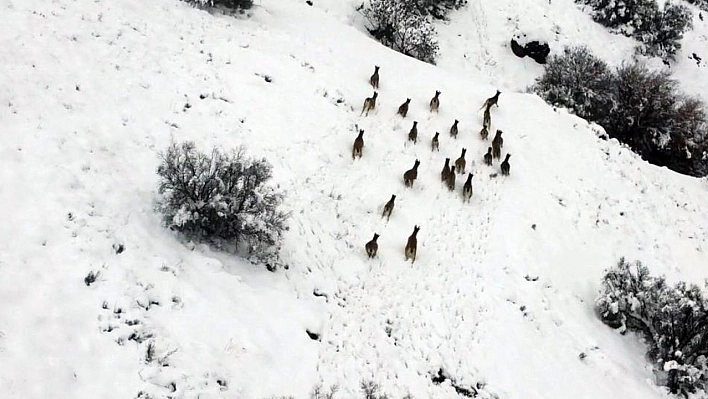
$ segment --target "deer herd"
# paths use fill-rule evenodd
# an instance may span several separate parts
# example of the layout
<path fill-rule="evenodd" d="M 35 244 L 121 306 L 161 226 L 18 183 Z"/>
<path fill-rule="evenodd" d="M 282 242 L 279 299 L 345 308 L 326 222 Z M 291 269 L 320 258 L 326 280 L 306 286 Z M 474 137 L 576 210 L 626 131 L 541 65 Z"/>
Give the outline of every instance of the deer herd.
<path fill-rule="evenodd" d="M 456 174 L 464 174 L 466 170 L 466 148 L 462 148 L 460 156 L 450 166 L 450 158 L 446 158 L 441 174 L 441 182 L 452 192 L 456 187 Z M 501 93 L 498 89 L 495 95 L 487 99 L 479 110 L 484 109 L 483 124 L 480 134 L 481 140 L 488 140 L 489 132 L 491 128 L 491 110 L 493 106 L 499 107 L 498 102 Z M 501 150 L 503 146 L 502 131 L 497 129 L 491 144 L 483 158 L 484 165 L 492 166 L 494 159 L 501 160 Z M 372 96 L 365 99 L 361 114 L 366 116 L 375 109 L 379 86 L 379 66 L 375 66 L 375 69 L 369 80 L 370 85 L 375 89 Z M 405 249 L 405 259 L 415 263 L 417 248 L 417 235 L 420 228 L 417 224 L 409 237 Z M 412 168 L 404 172 L 403 179 L 405 187 L 412 187 L 414 182 L 417 178 L 420 161 L 416 158 Z M 364 130 L 360 129 L 354 142 L 352 152 L 352 159 L 362 158 L 364 143 L 363 136 Z M 472 179 L 474 174 L 469 172 L 462 189 L 462 202 L 470 202 L 473 195 Z M 377 256 L 379 234 L 374 233 L 373 238 L 365 244 L 365 249 L 369 259 Z M 429 112 L 439 113 L 441 91 L 436 89 L 434 97 L 429 102 Z M 384 206 L 382 216 L 389 220 L 394 209 L 396 197 L 395 193 Z M 500 165 L 501 175 L 509 176 L 510 167 L 509 160 L 511 154 L 507 153 Z M 408 135 L 408 140 L 416 144 L 418 140 L 418 122 L 414 121 Z M 403 118 L 407 116 L 412 98 L 407 98 L 405 102 L 399 106 L 397 114 Z M 436 131 L 431 141 L 431 151 L 439 151 L 440 133 Z M 459 122 L 456 118 L 449 131 L 451 138 L 456 139 L 459 131 L 458 126 Z"/>

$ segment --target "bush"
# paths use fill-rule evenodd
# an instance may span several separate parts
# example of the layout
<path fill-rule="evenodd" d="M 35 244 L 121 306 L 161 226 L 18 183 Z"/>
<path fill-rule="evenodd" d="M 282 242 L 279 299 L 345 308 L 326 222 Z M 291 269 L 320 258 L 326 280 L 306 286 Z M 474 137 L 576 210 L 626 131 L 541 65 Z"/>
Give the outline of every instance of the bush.
<path fill-rule="evenodd" d="M 253 5 L 253 0 L 183 0 L 196 7 L 204 9 L 208 9 L 220 6 L 229 8 L 234 9 L 240 9 L 242 10 L 251 8 Z"/>
<path fill-rule="evenodd" d="M 467 0 L 417 0 L 417 8 L 422 15 L 430 15 L 434 18 L 442 20 L 445 20 L 449 11 L 459 9 L 467 4 Z"/>
<path fill-rule="evenodd" d="M 162 214 L 166 225 L 181 232 L 189 238 L 213 244 L 220 248 L 233 248 L 242 251 L 254 260 L 262 261 L 272 268 L 276 259 L 287 215 L 277 209 L 284 196 L 265 184 L 271 178 L 271 166 L 265 159 L 255 160 L 246 158 L 243 149 L 227 154 L 213 148 L 210 155 L 197 151 L 193 142 L 185 142 L 180 145 L 174 143 L 161 155 L 162 161 L 157 170 L 159 177 L 159 192 L 158 209 Z"/>
<path fill-rule="evenodd" d="M 628 145 L 650 163 L 667 167 L 680 173 L 696 176 L 708 175 L 708 141 L 706 137 L 706 120 L 703 103 L 699 100 L 685 95 L 679 91 L 677 82 L 671 79 L 668 72 L 653 72 L 641 64 L 625 64 L 614 71 L 609 70 L 605 63 L 595 57 L 584 47 L 565 49 L 563 54 L 551 57 L 543 76 L 538 79 L 532 89 L 551 105 L 568 107 L 578 115 L 602 126 L 608 135 Z"/>
<path fill-rule="evenodd" d="M 667 284 L 664 277 L 652 277 L 645 266 L 638 262 L 632 265 L 621 259 L 616 267 L 608 270 L 603 278 L 601 294 L 596 303 L 599 316 L 609 326 L 620 329 L 621 334 L 627 331 L 638 332 L 644 336 L 649 344 L 648 354 L 662 380 L 672 393 L 681 393 L 686 395 L 700 389 L 705 389 L 708 381 L 708 363 L 705 358 L 708 353 L 708 303 L 699 287 L 681 282 L 673 286 Z"/>
<path fill-rule="evenodd" d="M 640 52 L 646 55 L 660 57 L 666 61 L 674 59 L 676 54 L 681 47 L 680 42 L 685 31 L 691 28 L 692 13 L 689 8 L 682 5 L 675 5 L 667 2 L 662 11 L 655 0 L 576 0 L 576 2 L 590 6 L 593 10 L 592 16 L 595 21 L 617 32 L 636 39 L 641 43 Z"/>
<path fill-rule="evenodd" d="M 436 30 L 430 21 L 420 12 L 418 0 L 370 0 L 369 4 L 363 10 L 363 14 L 370 25 L 367 29 L 372 35 L 384 45 L 404 54 L 429 63 L 433 64 L 439 48 L 436 37 Z"/>
<path fill-rule="evenodd" d="M 573 110 L 578 116 L 594 121 L 600 120 L 611 107 L 609 95 L 612 74 L 605 62 L 593 56 L 587 48 L 583 47 L 566 47 L 561 55 L 553 55 L 547 63 L 544 75 L 537 80 L 533 90 L 552 105 L 566 107 Z"/>

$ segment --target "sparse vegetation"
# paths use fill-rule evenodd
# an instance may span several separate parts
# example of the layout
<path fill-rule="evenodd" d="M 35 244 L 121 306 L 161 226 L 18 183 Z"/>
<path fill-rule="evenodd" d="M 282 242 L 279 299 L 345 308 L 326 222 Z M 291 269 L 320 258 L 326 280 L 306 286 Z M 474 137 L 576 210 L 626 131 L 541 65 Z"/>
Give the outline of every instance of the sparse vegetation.
<path fill-rule="evenodd" d="M 651 276 L 647 267 L 638 262 L 631 264 L 621 258 L 616 267 L 609 269 L 603 278 L 602 292 L 596 303 L 599 317 L 608 325 L 619 330 L 623 334 L 629 331 L 642 335 L 648 342 L 648 356 L 654 363 L 656 371 L 662 378 L 660 382 L 668 387 L 672 393 L 686 395 L 706 388 L 708 378 L 708 302 L 699 286 L 679 282 L 671 287 L 664 278 Z"/>
<path fill-rule="evenodd" d="M 369 24 L 367 28 L 372 36 L 386 46 L 406 55 L 413 57 L 422 61 L 434 64 L 439 47 L 436 39 L 437 33 L 432 23 L 421 9 L 423 4 L 416 0 L 371 0 L 362 11 Z"/>
<path fill-rule="evenodd" d="M 199 152 L 192 141 L 179 144 L 174 143 L 161 155 L 162 161 L 157 170 L 159 177 L 159 193 L 158 208 L 166 225 L 184 234 L 187 238 L 209 243 L 219 248 L 237 250 L 251 259 L 264 262 L 269 268 L 274 268 L 282 235 L 286 227 L 287 214 L 279 210 L 284 195 L 266 184 L 271 177 L 271 166 L 265 159 L 255 160 L 247 158 L 242 148 L 229 154 L 214 148 L 210 154 Z"/>
<path fill-rule="evenodd" d="M 216 7 L 224 7 L 234 9 L 238 9 L 243 10 L 251 8 L 253 5 L 253 0 L 183 0 L 192 5 L 199 8 L 206 9 L 210 9 Z"/>
<path fill-rule="evenodd" d="M 531 89 L 552 105 L 567 107 L 578 115 L 602 126 L 610 136 L 628 145 L 650 163 L 667 167 L 680 173 L 696 176 L 708 175 L 708 142 L 706 120 L 703 103 L 699 99 L 685 95 L 679 91 L 677 82 L 665 71 L 652 71 L 642 64 L 625 64 L 613 71 L 584 47 L 566 48 L 563 54 L 551 57 L 546 67 L 546 72 Z"/>
<path fill-rule="evenodd" d="M 661 9 L 655 0 L 576 0 L 576 2 L 590 6 L 593 10 L 592 15 L 594 20 L 616 32 L 632 37 L 641 42 L 640 52 L 647 55 L 660 57 L 665 60 L 673 60 L 680 47 L 684 32 L 692 28 L 692 13 L 688 7 L 680 4 L 674 4 L 667 2 Z"/>

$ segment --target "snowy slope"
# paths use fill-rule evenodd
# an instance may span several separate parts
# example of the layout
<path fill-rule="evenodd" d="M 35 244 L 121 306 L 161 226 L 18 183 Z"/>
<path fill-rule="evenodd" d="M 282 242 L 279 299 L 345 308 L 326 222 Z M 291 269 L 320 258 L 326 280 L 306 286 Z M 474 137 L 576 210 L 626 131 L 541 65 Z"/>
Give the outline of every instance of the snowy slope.
<path fill-rule="evenodd" d="M 602 270 L 623 255 L 644 261 L 654 272 L 692 281 L 705 279 L 708 210 L 699 208 L 708 199 L 707 183 L 648 165 L 619 144 L 600 140 L 587 122 L 550 108 L 533 95 L 505 91 L 493 113 L 493 127 L 505 131 L 504 153 L 511 152 L 511 177 L 490 177 L 499 170 L 481 164 L 488 143 L 480 140 L 481 104 L 500 84 L 519 89 L 498 60 L 478 76 L 442 56 L 440 69 L 393 53 L 362 34 L 347 4 L 315 7 L 283 1 L 263 2 L 245 18 L 211 15 L 172 0 L 61 1 L 7 1 L 0 16 L 0 105 L 3 139 L 0 143 L 0 215 L 5 223 L 0 228 L 0 398 L 135 398 L 141 391 L 158 398 L 261 398 L 276 394 L 305 397 L 314 383 L 341 385 L 341 397 L 353 396 L 361 379 L 373 379 L 395 398 L 409 392 L 416 397 L 457 398 L 450 381 L 437 385 L 430 379 L 441 367 L 460 387 L 480 386 L 481 397 L 520 398 L 665 398 L 654 384 L 641 347 L 632 336 L 622 337 L 600 323 L 591 312 Z M 290 269 L 273 274 L 200 246 L 191 248 L 161 226 L 153 211 L 158 155 L 171 140 L 194 140 L 200 148 L 248 146 L 250 154 L 267 157 L 274 165 L 275 180 L 288 194 L 286 205 L 293 214 L 283 256 Z M 467 148 L 467 165 L 475 174 L 472 204 L 461 203 L 462 175 L 453 194 L 442 188 L 438 177 L 445 157 L 456 159 L 462 147 Z M 375 65 L 382 65 L 378 110 L 368 117 L 359 117 L 361 103 L 372 91 L 366 82 Z M 416 264 L 403 261 L 403 248 L 414 224 L 422 225 Z M 366 130 L 363 159 L 352 162 L 350 150 L 358 127 Z M 379 258 L 367 261 L 362 247 L 375 231 L 381 234 Z M 402 173 L 420 159 L 419 177 L 412 189 L 403 188 Z M 390 223 L 380 219 L 381 208 L 391 194 L 399 195 Z M 426 105 L 436 90 L 442 90 L 440 114 L 429 114 Z M 419 121 L 419 144 L 404 142 L 413 120 Z M 414 100 L 404 121 L 394 111 L 408 96 Z M 460 119 L 461 133 L 455 142 L 447 133 L 453 119 Z M 441 153 L 430 152 L 429 138 L 441 131 Z M 97 282 L 87 287 L 82 280 L 91 271 L 101 271 Z M 151 344 L 158 362 L 145 361 Z M 311 340 L 305 330 L 321 334 L 320 342 Z"/>

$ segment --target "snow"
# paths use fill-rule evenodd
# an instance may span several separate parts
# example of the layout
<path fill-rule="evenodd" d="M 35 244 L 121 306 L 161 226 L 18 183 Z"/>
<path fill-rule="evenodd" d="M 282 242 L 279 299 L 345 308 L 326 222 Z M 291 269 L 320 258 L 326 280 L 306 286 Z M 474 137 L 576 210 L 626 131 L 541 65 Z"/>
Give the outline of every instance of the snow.
<path fill-rule="evenodd" d="M 136 397 L 141 391 L 157 398 L 263 398 L 278 394 L 305 397 L 317 382 L 340 385 L 339 397 L 355 397 L 361 379 L 374 379 L 393 397 L 458 398 L 449 380 L 437 385 L 430 380 L 442 368 L 462 387 L 483 386 L 480 398 L 663 398 L 636 338 L 610 330 L 592 313 L 603 270 L 622 256 L 643 261 L 655 274 L 698 282 L 705 279 L 708 183 L 647 164 L 615 141 L 598 139 L 598 128 L 562 110 L 554 110 L 523 89 L 543 70 L 529 59 L 519 60 L 507 49 L 509 32 L 533 28 L 543 35 L 561 29 L 551 51 L 584 39 L 611 62 L 622 62 L 632 41 L 606 33 L 568 0 L 522 6 L 522 1 L 474 2 L 440 27 L 441 59 L 437 68 L 395 53 L 365 35 L 352 3 L 332 1 L 314 5 L 275 0 L 258 4 L 245 15 L 235 17 L 197 10 L 175 0 L 68 1 L 8 0 L 0 14 L 0 116 L 3 138 L 0 142 L 0 358 L 0 397 L 29 399 L 59 396 L 75 398 Z M 200 149 L 247 147 L 250 154 L 273 162 L 274 182 L 287 192 L 285 205 L 292 214 L 282 256 L 290 268 L 273 273 L 202 245 L 187 244 L 161 225 L 155 210 L 158 156 L 171 140 L 194 140 Z M 489 143 L 480 141 L 481 103 L 499 87 L 503 92 L 492 114 L 493 130 L 504 130 L 504 153 L 512 153 L 510 177 L 492 176 L 500 166 L 486 167 L 481 160 Z M 442 187 L 438 177 L 446 156 L 454 161 L 466 147 L 468 169 L 473 172 L 474 197 L 469 205 L 461 202 L 462 175 L 453 194 Z M 377 109 L 368 117 L 359 117 L 363 100 L 373 92 L 367 82 L 375 64 L 382 67 Z M 404 262 L 403 248 L 415 224 L 421 226 L 416 264 Z M 681 61 L 677 70 L 685 85 L 701 87 L 700 74 Z M 350 149 L 359 127 L 366 131 L 363 158 L 352 162 Z M 403 188 L 402 173 L 420 159 L 419 177 L 411 189 Z M 378 258 L 368 261 L 363 247 L 374 232 L 380 233 Z M 398 194 L 390 222 L 379 217 L 390 194 Z M 441 90 L 439 115 L 426 110 L 435 90 Z M 419 144 L 405 143 L 413 120 L 418 120 Z M 394 111 L 407 98 L 414 99 L 404 121 Z M 440 153 L 431 153 L 428 139 L 440 131 Z M 457 141 L 447 134 L 454 118 L 461 122 Z M 101 273 L 89 287 L 83 280 L 90 271 Z M 158 361 L 146 362 L 150 344 Z M 319 342 L 309 338 L 306 330 L 320 335 Z"/>

